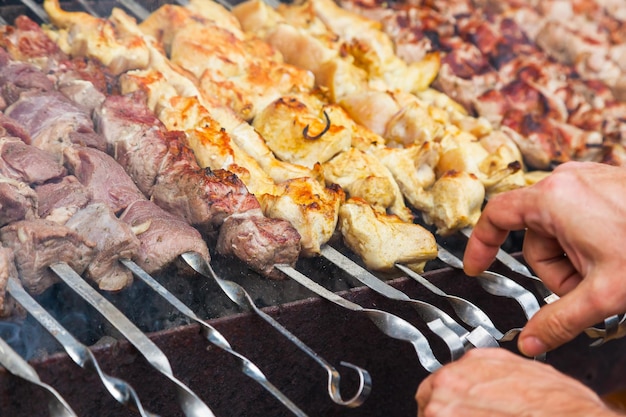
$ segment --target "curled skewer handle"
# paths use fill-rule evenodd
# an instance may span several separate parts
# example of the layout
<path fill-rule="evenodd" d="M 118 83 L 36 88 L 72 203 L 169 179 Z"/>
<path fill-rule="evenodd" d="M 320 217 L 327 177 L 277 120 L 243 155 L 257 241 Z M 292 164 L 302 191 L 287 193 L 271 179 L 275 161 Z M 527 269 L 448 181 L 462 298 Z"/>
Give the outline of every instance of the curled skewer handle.
<path fill-rule="evenodd" d="M 119 310 L 86 282 L 67 263 L 56 263 L 49 266 L 52 271 L 72 289 L 108 320 L 146 359 L 153 367 L 175 384 L 179 398 L 179 404 L 187 417 L 214 417 L 213 411 L 188 387 L 174 376 L 170 363 L 165 354 Z"/>
<path fill-rule="evenodd" d="M 132 271 L 134 275 L 143 281 L 167 301 L 190 319 L 201 326 L 203 333 L 209 342 L 225 351 L 238 360 L 244 374 L 250 377 L 262 386 L 298 417 L 306 417 L 306 414 L 301 410 L 277 388 L 269 382 L 264 374 L 254 363 L 244 356 L 232 349 L 232 347 L 225 337 L 216 329 L 205 321 L 201 319 L 186 305 L 182 302 L 168 290 L 134 262 L 128 259 L 120 259 L 120 262 Z"/>
<path fill-rule="evenodd" d="M 69 405 L 63 398 L 54 388 L 47 384 L 42 382 L 34 369 L 0 337 L 0 364 L 11 373 L 42 388 L 47 394 L 49 398 L 49 411 L 51 417 L 78 417 Z"/>
<path fill-rule="evenodd" d="M 340 378 L 337 370 L 297 337 L 270 316 L 258 308 L 244 288 L 236 283 L 218 277 L 204 258 L 195 252 L 188 252 L 181 255 L 184 261 L 193 269 L 200 274 L 215 281 L 226 295 L 236 304 L 243 309 L 252 311 L 269 324 L 296 346 L 314 360 L 328 372 L 328 393 L 332 401 L 340 405 L 351 407 L 358 407 L 363 403 L 371 391 L 371 377 L 368 371 L 355 365 L 348 366 L 357 372 L 359 377 L 359 387 L 355 395 L 347 400 L 342 398 L 340 392 Z"/>
<path fill-rule="evenodd" d="M 363 313 L 385 334 L 389 337 L 411 343 L 416 351 L 419 361 L 427 371 L 433 372 L 440 368 L 442 365 L 436 358 L 427 339 L 418 329 L 405 320 L 388 312 L 380 310 L 365 308 L 355 303 L 349 301 L 330 291 L 318 284 L 288 265 L 275 265 L 276 268 L 308 289 L 327 300 L 352 311 Z"/>
<path fill-rule="evenodd" d="M 103 372 L 92 352 L 75 338 L 34 299 L 26 292 L 19 281 L 11 276 L 7 284 L 7 290 L 18 303 L 23 307 L 59 342 L 72 360 L 81 367 L 97 373 L 108 392 L 120 403 L 138 412 L 143 417 L 159 417 L 145 410 L 134 389 L 129 384 L 122 380 L 111 376 Z"/>

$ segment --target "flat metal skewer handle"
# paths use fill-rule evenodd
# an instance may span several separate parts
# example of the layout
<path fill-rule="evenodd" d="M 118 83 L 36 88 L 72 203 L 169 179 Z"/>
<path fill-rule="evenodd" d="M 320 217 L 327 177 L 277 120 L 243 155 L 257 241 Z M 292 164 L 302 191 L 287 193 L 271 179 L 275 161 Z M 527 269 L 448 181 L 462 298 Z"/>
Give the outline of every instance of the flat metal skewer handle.
<path fill-rule="evenodd" d="M 210 409 L 193 391 L 174 376 L 171 366 L 167 357 L 156 345 L 119 310 L 92 287 L 66 263 L 55 263 L 49 267 L 57 276 L 108 320 L 140 352 L 153 367 L 175 384 L 179 398 L 179 404 L 187 417 L 215 417 Z"/>
<path fill-rule="evenodd" d="M 132 271 L 132 273 L 144 282 L 187 317 L 201 326 L 203 333 L 209 342 L 230 354 L 237 359 L 244 374 L 251 378 L 258 383 L 276 398 L 294 414 L 301 417 L 306 417 L 306 414 L 295 405 L 291 400 L 269 381 L 260 369 L 250 360 L 241 354 L 235 351 L 223 335 L 216 329 L 200 318 L 186 305 L 182 302 L 149 274 L 131 260 L 127 259 L 122 259 L 119 261 Z"/>
<path fill-rule="evenodd" d="M 193 269 L 204 277 L 214 280 L 228 297 L 242 309 L 252 311 L 269 324 L 296 346 L 314 360 L 327 371 L 328 379 L 327 389 L 331 400 L 337 404 L 349 407 L 357 407 L 363 403 L 371 391 L 371 377 L 368 371 L 353 364 L 343 361 L 340 364 L 356 371 L 359 378 L 359 386 L 355 395 L 347 400 L 342 399 L 340 387 L 340 374 L 335 368 L 303 342 L 270 316 L 257 307 L 248 293 L 237 283 L 219 278 L 210 265 L 202 256 L 195 252 L 188 252 L 181 255 L 182 259 Z"/>
<path fill-rule="evenodd" d="M 10 373 L 40 387 L 46 392 L 49 399 L 48 408 L 51 417 L 78 417 L 69 405 L 58 392 L 54 388 L 47 384 L 42 382 L 35 370 L 16 352 L 0 337 L 0 365 L 7 369 Z"/>
<path fill-rule="evenodd" d="M 462 321 L 473 328 L 482 327 L 498 341 L 503 337 L 503 333 L 497 329 L 495 325 L 484 311 L 466 299 L 456 296 L 448 294 L 433 284 L 421 275 L 404 265 L 396 264 L 396 267 L 406 274 L 409 277 L 413 279 L 425 287 L 434 294 L 443 298 L 448 301 L 452 308 Z"/>
<path fill-rule="evenodd" d="M 380 310 L 366 308 L 345 299 L 330 291 L 318 284 L 288 265 L 275 265 L 275 267 L 299 283 L 323 298 L 349 310 L 365 314 L 383 333 L 392 338 L 411 343 L 416 351 L 419 361 L 427 371 L 433 372 L 440 368 L 442 365 L 436 358 L 425 336 L 416 328 L 408 322 L 401 318 L 390 313 Z"/>
<path fill-rule="evenodd" d="M 73 361 L 84 369 L 96 372 L 108 392 L 120 403 L 137 412 L 143 417 L 159 417 L 145 410 L 134 389 L 124 381 L 104 373 L 93 354 L 86 346 L 82 344 L 73 336 L 46 310 L 31 296 L 26 292 L 17 278 L 10 277 L 7 285 L 7 289 L 14 299 L 54 337 L 62 346 Z"/>
<path fill-rule="evenodd" d="M 538 311 L 540 307 L 536 298 L 532 293 L 514 281 L 500 274 L 489 271 L 485 271 L 477 276 L 478 281 L 482 288 L 490 294 L 514 299 L 521 307 L 527 319 L 529 319 Z M 450 266 L 457 269 L 463 270 L 463 264 L 461 260 L 439 245 L 438 246 L 438 258 Z"/>
<path fill-rule="evenodd" d="M 410 304 L 427 324 L 431 331 L 443 340 L 449 350 L 452 361 L 459 358 L 466 352 L 465 343 L 470 332 L 459 324 L 448 314 L 435 306 L 420 300 L 413 299 L 404 293 L 381 280 L 364 268 L 354 262 L 329 245 L 324 245 L 321 249 L 321 255 L 328 260 L 365 285 L 380 294 L 390 299 Z M 445 326 L 440 326 L 442 321 Z M 495 346 L 491 342 L 490 346 Z"/>

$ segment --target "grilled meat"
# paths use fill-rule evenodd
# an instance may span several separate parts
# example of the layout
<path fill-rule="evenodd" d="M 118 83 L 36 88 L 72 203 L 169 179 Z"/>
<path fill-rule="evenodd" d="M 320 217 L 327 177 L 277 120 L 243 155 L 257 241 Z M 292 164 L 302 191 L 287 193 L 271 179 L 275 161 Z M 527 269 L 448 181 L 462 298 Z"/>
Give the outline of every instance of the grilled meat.
<path fill-rule="evenodd" d="M 95 254 L 85 271 L 87 277 L 92 279 L 104 291 L 117 291 L 129 287 L 133 280 L 132 273 L 118 261 L 122 258 L 132 259 L 136 258 L 139 251 L 140 242 L 129 225 L 119 220 L 113 211 L 104 203 L 93 203 L 76 212 L 64 225 L 95 244 Z"/>
<path fill-rule="evenodd" d="M 21 181 L 0 175 L 0 226 L 4 226 L 13 222 L 20 220 L 30 220 L 37 217 L 37 204 L 38 206 L 37 194 L 31 189 L 29 185 Z"/>
<path fill-rule="evenodd" d="M 13 250 L 17 269 L 21 280 L 25 288 L 33 294 L 39 294 L 59 280 L 47 267 L 58 262 L 67 262 L 77 273 L 82 274 L 91 262 L 95 254 L 95 243 L 88 240 L 66 226 L 42 219 L 33 219 L 14 222 L 0 229 L 0 240 L 4 246 Z"/>
<path fill-rule="evenodd" d="M 68 175 L 57 180 L 51 181 L 35 187 L 38 201 L 38 214 L 40 218 L 50 220 L 63 225 L 71 216 L 84 207 L 92 200 L 92 193 L 84 186 L 79 181 L 74 175 Z"/>
<path fill-rule="evenodd" d="M 169 213 L 147 200 L 136 200 L 121 214 L 120 219 L 130 225 L 140 241 L 140 248 L 136 261 L 139 266 L 149 273 L 157 272 L 172 264 L 181 254 L 190 251 L 194 251 L 201 254 L 208 262 L 210 258 L 207 246 L 199 232 L 179 217 Z"/>
<path fill-rule="evenodd" d="M 345 243 L 350 248 L 362 258 L 368 268 L 375 270 L 391 270 L 395 267 L 395 263 L 404 263 L 417 271 L 422 271 L 426 262 L 436 257 L 437 253 L 437 247 L 434 236 L 419 225 L 408 224 L 395 216 L 390 216 L 376 211 L 366 202 L 357 198 L 350 198 L 341 206 L 340 213 L 339 227 Z"/>
<path fill-rule="evenodd" d="M 96 134 L 89 114 L 82 108 L 72 103 L 63 95 L 56 91 L 43 92 L 35 91 L 29 91 L 20 95 L 18 99 L 6 109 L 5 114 L 19 123 L 28 131 L 32 140 L 32 145 L 52 155 L 59 161 L 63 161 L 63 152 L 65 148 L 73 144 L 92 147 L 102 150 L 107 148 L 101 136 Z"/>
<path fill-rule="evenodd" d="M 12 250 L 4 247 L 0 247 L 0 317 L 8 317 L 14 314 L 19 308 L 16 308 L 18 304 L 14 302 L 12 298 L 6 292 L 6 286 L 9 278 L 13 277 L 14 278 L 18 276 L 18 273 L 14 261 L 14 254 Z"/>
<path fill-rule="evenodd" d="M 66 174 L 66 170 L 57 160 L 47 153 L 31 145 L 26 144 L 19 138 L 3 136 L 0 133 L 0 173 L 7 177 L 22 180 L 29 184 L 41 184 L 50 180 L 60 178 Z M 0 114 L 0 123 L 7 117 Z"/>

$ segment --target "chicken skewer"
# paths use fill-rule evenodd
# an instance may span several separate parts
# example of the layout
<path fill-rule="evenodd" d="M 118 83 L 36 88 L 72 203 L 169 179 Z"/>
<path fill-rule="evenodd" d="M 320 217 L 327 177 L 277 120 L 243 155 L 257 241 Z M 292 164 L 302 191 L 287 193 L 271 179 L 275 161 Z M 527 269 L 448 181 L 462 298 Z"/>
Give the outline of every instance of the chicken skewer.
<path fill-rule="evenodd" d="M 351 311 L 362 313 L 370 319 L 383 333 L 392 338 L 411 343 L 414 348 L 420 363 L 428 372 L 434 372 L 442 366 L 433 353 L 428 341 L 422 333 L 408 322 L 401 318 L 388 312 L 376 309 L 366 308 L 345 299 L 330 291 L 318 284 L 288 265 L 278 265 L 277 268 L 287 275 L 313 292 L 331 302 Z"/>

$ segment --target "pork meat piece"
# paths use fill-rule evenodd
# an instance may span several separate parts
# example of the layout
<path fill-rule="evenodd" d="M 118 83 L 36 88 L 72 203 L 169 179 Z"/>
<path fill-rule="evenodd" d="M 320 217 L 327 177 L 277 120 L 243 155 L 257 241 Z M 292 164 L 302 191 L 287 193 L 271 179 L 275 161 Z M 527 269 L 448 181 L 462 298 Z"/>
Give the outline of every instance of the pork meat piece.
<path fill-rule="evenodd" d="M 0 247 L 0 317 L 10 317 L 16 308 L 16 304 L 12 298 L 5 292 L 9 277 L 18 278 L 18 273 L 14 261 L 14 255 L 11 249 Z"/>
<path fill-rule="evenodd" d="M 40 218 L 44 218 L 60 224 L 64 224 L 79 210 L 87 205 L 91 199 L 91 194 L 88 189 L 81 184 L 76 177 L 72 175 L 68 175 L 58 180 L 49 182 L 35 187 L 35 191 L 38 199 L 38 213 Z"/>
<path fill-rule="evenodd" d="M 26 144 L 22 140 L 12 137 L 0 137 L 0 174 L 10 178 L 18 179 L 29 184 L 41 184 L 50 180 L 62 177 L 67 173 L 64 167 L 54 158 L 49 154 L 31 145 Z"/>
<path fill-rule="evenodd" d="M 199 232 L 188 224 L 181 218 L 165 211 L 151 201 L 145 200 L 138 200 L 131 204 L 122 214 L 119 219 L 129 224 L 140 241 L 139 255 L 136 259 L 137 264 L 149 273 L 155 273 L 160 271 L 176 260 L 178 256 L 186 252 L 194 251 L 202 255 L 208 262 L 210 258 L 208 247 Z"/>
<path fill-rule="evenodd" d="M 221 255 L 232 256 L 246 260 L 246 264 L 254 270 L 270 278 L 283 279 L 285 275 L 274 269 L 274 264 L 289 264 L 294 265 L 299 256 L 300 248 L 300 235 L 289 223 L 283 220 L 265 217 L 260 209 L 231 215 L 224 221 L 217 243 L 217 250 Z"/>
<path fill-rule="evenodd" d="M 109 151 L 124 168 L 145 195 L 150 196 L 164 158 L 168 151 L 167 142 L 159 121 L 143 102 L 128 96 L 108 96 L 102 105 L 95 110 L 94 118 L 97 131 L 102 134 L 107 143 Z"/>
<path fill-rule="evenodd" d="M 34 219 L 15 222 L 0 229 L 0 239 L 3 245 L 13 250 L 15 255 L 15 262 L 21 280 L 24 286 L 30 293 L 40 294 L 59 280 L 48 267 L 56 262 L 65 262 L 73 268 L 77 273 L 82 274 L 95 256 L 95 243 L 86 240 L 81 236 L 66 226 L 42 219 Z"/>
<path fill-rule="evenodd" d="M 124 258 L 131 259 L 136 258 L 140 247 L 140 243 L 130 226 L 116 217 L 109 207 L 102 203 L 94 203 L 80 210 L 67 221 L 66 226 L 80 235 L 85 239 L 95 243 L 96 254 L 86 270 L 86 276 L 98 284 L 99 288 L 106 291 L 118 291 L 130 286 L 133 281 L 133 274 L 118 260 Z"/>
<path fill-rule="evenodd" d="M 66 97 L 57 91 L 49 92 L 33 92 L 23 93 L 18 100 L 6 109 L 5 114 L 14 119 L 23 126 L 31 136 L 33 145 L 55 156 L 57 160 L 62 161 L 64 148 L 74 144 L 91 147 L 102 150 L 107 149 L 103 138 L 95 133 L 89 112 L 83 108 L 73 103 Z"/>
<path fill-rule="evenodd" d="M 37 218 L 37 196 L 34 190 L 24 183 L 14 179 L 4 177 L 0 175 L 0 227 L 19 220 L 28 220 Z"/>
<path fill-rule="evenodd" d="M 77 146 L 67 147 L 64 153 L 67 166 L 69 170 L 91 193 L 94 202 L 104 202 L 116 213 L 120 212 L 133 202 L 137 200 L 145 200 L 145 196 L 141 193 L 135 184 L 120 165 L 109 155 L 96 149 Z"/>

